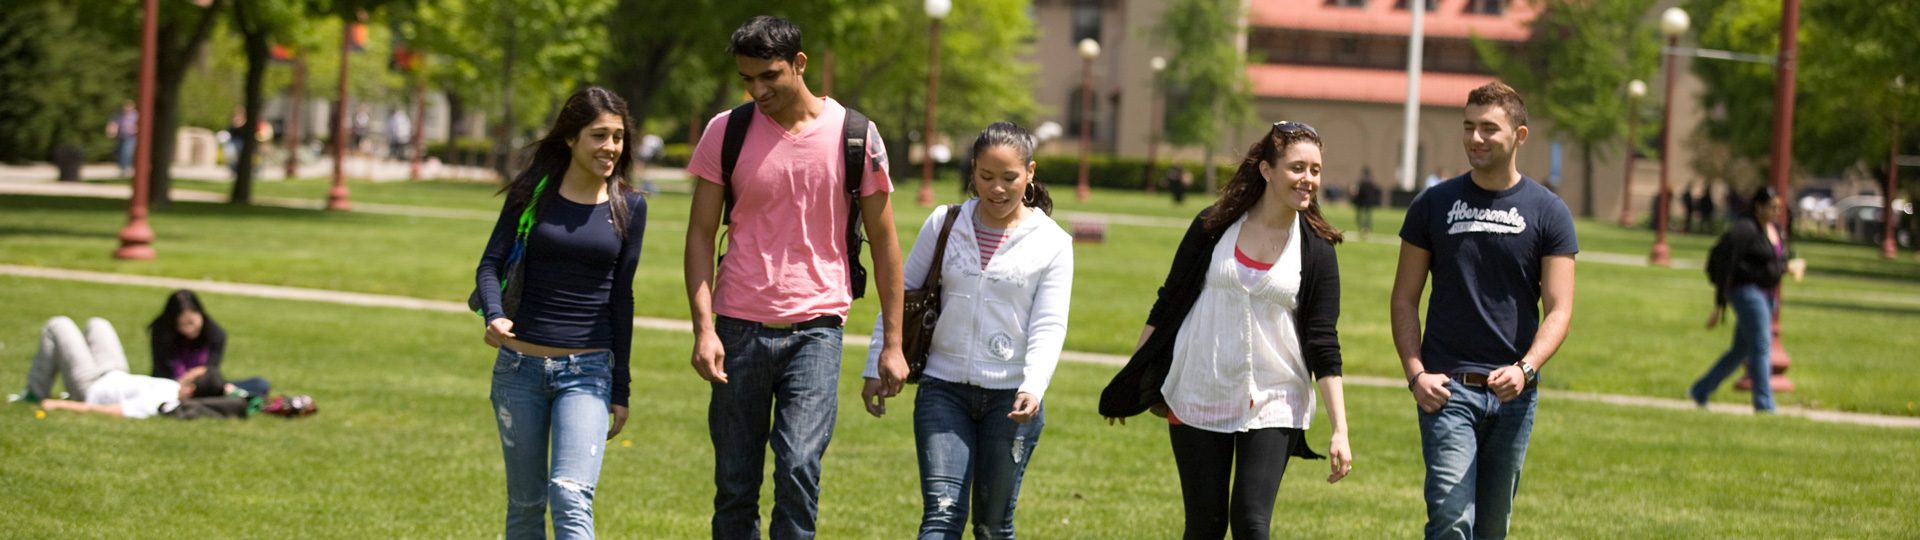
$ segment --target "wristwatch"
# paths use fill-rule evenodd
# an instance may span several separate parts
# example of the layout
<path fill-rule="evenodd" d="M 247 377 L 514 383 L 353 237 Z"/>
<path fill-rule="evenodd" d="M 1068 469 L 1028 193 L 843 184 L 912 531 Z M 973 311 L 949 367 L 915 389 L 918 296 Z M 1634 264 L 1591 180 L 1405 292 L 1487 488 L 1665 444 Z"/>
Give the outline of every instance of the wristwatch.
<path fill-rule="evenodd" d="M 1515 363 L 1523 372 L 1525 379 L 1525 386 L 1531 388 L 1537 384 L 1539 377 L 1539 372 L 1533 367 L 1523 360 Z"/>

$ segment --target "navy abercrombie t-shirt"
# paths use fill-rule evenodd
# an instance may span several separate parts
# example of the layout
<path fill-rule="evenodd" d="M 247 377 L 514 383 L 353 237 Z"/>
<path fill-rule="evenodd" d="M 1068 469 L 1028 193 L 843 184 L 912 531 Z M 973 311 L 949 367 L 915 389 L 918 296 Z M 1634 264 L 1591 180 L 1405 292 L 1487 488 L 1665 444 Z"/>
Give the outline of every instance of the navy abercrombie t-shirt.
<path fill-rule="evenodd" d="M 1430 188 L 1411 201 L 1400 234 L 1403 241 L 1431 252 L 1431 292 L 1421 353 L 1426 372 L 1485 374 L 1520 360 L 1531 345 L 1540 320 L 1542 257 L 1577 254 L 1578 246 L 1570 211 L 1559 197 L 1535 181 L 1525 178 L 1514 187 L 1496 193 L 1475 185 L 1469 175 L 1462 175 Z"/>

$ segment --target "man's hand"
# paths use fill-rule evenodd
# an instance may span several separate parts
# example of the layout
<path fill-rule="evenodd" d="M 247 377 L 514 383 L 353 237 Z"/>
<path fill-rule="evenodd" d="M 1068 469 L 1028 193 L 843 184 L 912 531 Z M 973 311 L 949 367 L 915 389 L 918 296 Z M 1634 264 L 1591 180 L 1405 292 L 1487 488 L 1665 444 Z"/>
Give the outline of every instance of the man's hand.
<path fill-rule="evenodd" d="M 898 346 L 892 347 L 883 347 L 879 360 L 880 385 L 879 392 L 880 397 L 893 397 L 898 395 L 904 388 L 909 371 L 904 355 Z"/>
<path fill-rule="evenodd" d="M 1489 389 L 1493 390 L 1499 400 L 1503 402 L 1512 400 L 1525 390 L 1527 379 L 1524 371 L 1516 365 L 1510 365 L 1495 370 L 1488 375 L 1487 382 Z"/>
<path fill-rule="evenodd" d="M 490 347 L 498 348 L 504 344 L 508 338 L 514 338 L 518 336 L 511 331 L 514 325 L 510 319 L 502 317 L 488 321 L 483 339 Z"/>
<path fill-rule="evenodd" d="M 1041 400 L 1029 393 L 1018 392 L 1008 417 L 1018 424 L 1025 424 L 1029 422 L 1039 413 Z"/>
<path fill-rule="evenodd" d="M 692 353 L 691 364 L 701 378 L 710 382 L 724 384 L 728 382 L 727 375 L 724 370 L 724 364 L 725 352 L 724 347 L 717 335 L 711 332 L 696 333 L 696 342 Z"/>
<path fill-rule="evenodd" d="M 621 432 L 629 416 L 629 407 L 620 405 L 610 405 L 609 410 L 611 417 L 607 440 L 611 440 Z"/>
<path fill-rule="evenodd" d="M 884 400 L 890 396 L 883 392 L 885 384 L 882 380 L 874 378 L 865 378 L 861 394 L 863 403 L 868 413 L 876 418 L 883 417 L 886 411 Z"/>
<path fill-rule="evenodd" d="M 1412 392 L 1421 411 L 1429 413 L 1434 413 L 1441 409 L 1451 397 L 1451 392 L 1446 386 L 1448 378 L 1445 374 L 1437 373 L 1422 373 L 1415 376 L 1412 386 Z"/>

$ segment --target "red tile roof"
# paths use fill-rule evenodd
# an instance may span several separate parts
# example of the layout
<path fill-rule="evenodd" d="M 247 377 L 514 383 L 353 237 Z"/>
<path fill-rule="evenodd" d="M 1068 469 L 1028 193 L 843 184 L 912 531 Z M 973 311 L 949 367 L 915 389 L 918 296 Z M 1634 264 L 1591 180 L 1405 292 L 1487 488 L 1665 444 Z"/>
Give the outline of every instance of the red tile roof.
<path fill-rule="evenodd" d="M 1404 104 L 1406 94 L 1407 78 L 1404 70 L 1391 70 L 1268 64 L 1253 64 L 1246 67 L 1254 96 Z M 1496 79 L 1490 75 L 1447 73 L 1424 73 L 1421 79 L 1420 101 L 1423 105 L 1464 106 L 1468 91 Z"/>
<path fill-rule="evenodd" d="M 1253 0 L 1248 15 L 1248 24 L 1257 27 L 1304 29 L 1382 35 L 1408 36 L 1411 28 L 1411 11 L 1395 8 L 1397 0 L 1367 0 L 1364 8 L 1328 6 L 1325 0 Z M 1535 8 L 1526 0 L 1499 0 L 1507 3 L 1502 16 L 1463 13 L 1470 0 L 1436 0 L 1435 9 L 1427 11 L 1423 19 L 1424 34 L 1434 37 L 1464 38 L 1474 34 L 1489 39 L 1509 41 L 1524 41 L 1531 34 L 1525 23 L 1534 18 Z"/>

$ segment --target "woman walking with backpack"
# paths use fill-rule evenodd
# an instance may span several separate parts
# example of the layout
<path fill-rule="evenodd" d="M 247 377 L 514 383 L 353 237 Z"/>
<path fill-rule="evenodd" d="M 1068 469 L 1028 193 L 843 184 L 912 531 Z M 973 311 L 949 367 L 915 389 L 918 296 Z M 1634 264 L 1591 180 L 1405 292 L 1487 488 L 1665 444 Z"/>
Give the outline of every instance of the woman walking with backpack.
<path fill-rule="evenodd" d="M 486 318 L 485 343 L 498 349 L 493 368 L 491 398 L 506 465 L 507 503 L 505 538 L 545 538 L 548 504 L 557 538 L 594 538 L 592 502 L 606 442 L 620 432 L 628 416 L 629 362 L 633 312 L 632 285 L 644 231 L 646 204 L 627 179 L 629 123 L 625 101 L 605 88 L 588 87 L 575 92 L 564 104 L 547 135 L 535 143 L 531 162 L 505 189 L 506 201 L 477 269 L 475 307 Z"/>
<path fill-rule="evenodd" d="M 905 288 L 910 291 L 935 286 L 940 288 L 938 317 L 915 398 L 914 427 L 924 508 L 918 539 L 961 539 L 971 512 L 975 538 L 1013 538 L 1015 508 L 1022 478 L 1045 423 L 1042 402 L 1065 342 L 1073 269 L 1072 238 L 1049 216 L 1053 204 L 1046 188 L 1034 178 L 1036 138 L 1011 122 L 997 122 L 984 129 L 972 147 L 966 187 L 972 198 L 960 204 L 936 208 L 925 222 L 905 264 Z M 878 418 L 886 412 L 879 367 L 883 331 L 876 321 L 862 395 L 869 413 Z"/>
<path fill-rule="evenodd" d="M 1772 413 L 1775 408 L 1770 386 L 1771 333 L 1769 327 L 1776 304 L 1773 293 L 1788 265 L 1783 234 L 1771 220 L 1781 211 L 1781 202 L 1771 187 L 1760 187 L 1752 195 L 1749 216 L 1736 219 L 1710 252 L 1707 271 L 1715 289 L 1715 304 L 1706 324 L 1710 330 L 1720 323 L 1726 306 L 1731 303 L 1737 318 L 1732 342 L 1729 348 L 1689 390 L 1689 396 L 1699 407 L 1705 407 L 1711 394 L 1740 366 L 1745 365 L 1752 383 L 1751 393 L 1754 408 L 1757 413 Z"/>
<path fill-rule="evenodd" d="M 1278 489 L 1290 457 L 1322 458 L 1309 449 L 1303 436 L 1312 416 L 1316 383 L 1331 426 L 1329 484 L 1342 479 L 1351 469 L 1337 330 L 1340 302 L 1339 268 L 1333 249 L 1344 237 L 1321 216 L 1320 200 L 1322 142 L 1314 128 L 1297 122 L 1278 122 L 1251 148 L 1215 203 L 1198 214 L 1181 243 L 1132 358 L 1102 393 L 1100 411 L 1112 423 L 1148 410 L 1166 418 L 1184 502 L 1186 540 L 1218 540 L 1230 531 L 1236 540 L 1268 538 Z"/>

